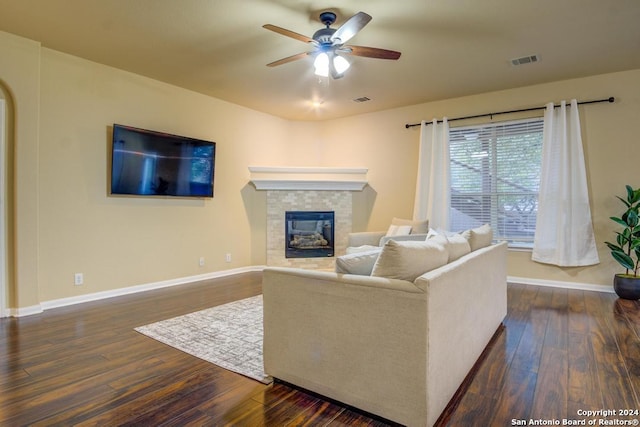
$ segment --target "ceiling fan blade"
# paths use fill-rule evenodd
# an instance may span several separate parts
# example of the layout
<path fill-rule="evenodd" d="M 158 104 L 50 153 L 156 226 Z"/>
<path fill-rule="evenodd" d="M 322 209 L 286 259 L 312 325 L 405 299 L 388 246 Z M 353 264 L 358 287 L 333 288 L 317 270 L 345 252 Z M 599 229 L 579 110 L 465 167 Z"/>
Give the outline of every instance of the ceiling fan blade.
<path fill-rule="evenodd" d="M 301 53 L 290 56 L 267 64 L 268 67 L 273 67 L 287 63 L 300 59 L 301 59 L 311 54 L 311 52 L 303 52 L 305 53 Z"/>
<path fill-rule="evenodd" d="M 268 24 L 264 24 L 263 28 L 270 30 L 282 35 L 301 41 L 308 43 L 317 44 L 317 42 L 311 38 L 289 30 L 274 25 Z"/>
<path fill-rule="evenodd" d="M 364 12 L 359 12 L 350 18 L 339 28 L 335 31 L 331 37 L 331 40 L 334 45 L 340 45 L 345 43 L 353 37 L 358 32 L 371 21 L 372 17 Z"/>
<path fill-rule="evenodd" d="M 341 47 L 339 51 L 356 56 L 367 57 L 381 59 L 397 60 L 401 56 L 401 52 L 391 50 L 376 48 L 360 46 L 354 46 L 353 45 Z"/>

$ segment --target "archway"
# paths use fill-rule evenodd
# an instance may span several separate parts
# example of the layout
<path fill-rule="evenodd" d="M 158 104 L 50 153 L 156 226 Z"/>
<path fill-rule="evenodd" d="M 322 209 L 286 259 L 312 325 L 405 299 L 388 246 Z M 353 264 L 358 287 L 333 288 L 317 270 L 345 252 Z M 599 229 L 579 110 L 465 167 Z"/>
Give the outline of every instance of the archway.
<path fill-rule="evenodd" d="M 12 221 L 13 189 L 12 183 L 13 177 L 13 146 L 11 142 L 13 137 L 12 119 L 13 115 L 13 104 L 10 92 L 5 84 L 0 79 L 0 317 L 5 317 L 9 315 L 9 307 L 11 300 L 10 284 L 12 280 L 12 267 L 11 256 L 13 245 Z"/>

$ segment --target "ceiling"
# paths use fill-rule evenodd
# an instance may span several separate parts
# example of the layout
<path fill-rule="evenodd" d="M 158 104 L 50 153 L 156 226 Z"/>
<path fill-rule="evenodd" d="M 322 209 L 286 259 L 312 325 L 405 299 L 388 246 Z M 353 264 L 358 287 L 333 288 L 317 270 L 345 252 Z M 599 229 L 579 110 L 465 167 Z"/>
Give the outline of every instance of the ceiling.
<path fill-rule="evenodd" d="M 41 42 L 42 46 L 149 77 L 260 111 L 293 120 L 323 120 L 473 94 L 604 73 L 640 68 L 640 0 L 366 0 L 243 0 L 0 0 L 0 30 Z M 374 17 L 348 44 L 402 51 L 400 59 L 396 61 L 349 56 L 352 67 L 341 80 L 321 79 L 313 75 L 312 56 L 275 67 L 266 67 L 267 63 L 311 49 L 306 43 L 266 30 L 262 26 L 268 23 L 311 37 L 322 26 L 317 17 L 324 10 L 335 11 L 338 16 L 334 29 L 360 10 Z M 514 67 L 510 59 L 536 54 L 539 62 Z M 354 102 L 361 97 L 370 98 L 365 102 Z"/>

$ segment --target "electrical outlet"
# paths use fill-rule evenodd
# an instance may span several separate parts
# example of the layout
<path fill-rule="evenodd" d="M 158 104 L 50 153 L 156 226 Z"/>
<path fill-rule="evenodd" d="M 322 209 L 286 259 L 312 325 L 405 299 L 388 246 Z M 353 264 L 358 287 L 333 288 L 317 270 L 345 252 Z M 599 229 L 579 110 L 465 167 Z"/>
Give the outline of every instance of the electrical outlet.
<path fill-rule="evenodd" d="M 205 259 L 204 257 L 200 257 L 199 260 L 199 266 L 201 267 L 205 265 Z"/>
<path fill-rule="evenodd" d="M 229 263 L 231 262 L 231 253 L 227 253 L 225 257 L 226 262 Z"/>
<path fill-rule="evenodd" d="M 83 277 L 83 273 L 75 273 L 74 278 L 74 285 L 79 286 L 79 285 L 83 285 L 84 280 Z"/>

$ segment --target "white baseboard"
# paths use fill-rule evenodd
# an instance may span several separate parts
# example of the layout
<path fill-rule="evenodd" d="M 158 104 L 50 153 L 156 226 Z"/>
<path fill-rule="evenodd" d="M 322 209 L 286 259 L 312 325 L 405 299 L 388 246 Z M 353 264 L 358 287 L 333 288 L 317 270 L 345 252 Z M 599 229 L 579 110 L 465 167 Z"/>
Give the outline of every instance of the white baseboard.
<path fill-rule="evenodd" d="M 139 285 L 106 291 L 59 299 L 42 302 L 41 304 L 22 308 L 10 308 L 7 310 L 10 317 L 22 317 L 41 313 L 45 310 L 93 301 L 168 287 L 192 283 L 194 282 L 250 272 L 262 271 L 266 266 L 250 266 L 234 269 L 214 272 L 198 275 Z M 507 276 L 508 283 L 553 287 L 591 291 L 614 293 L 613 286 L 608 286 L 570 282 L 528 278 L 512 276 Z"/>
<path fill-rule="evenodd" d="M 542 286 L 589 291 L 593 291 L 610 293 L 614 293 L 613 285 L 603 285 L 589 284 L 576 282 L 556 281 L 541 279 L 528 278 L 512 276 L 507 276 L 507 283 L 530 285 Z"/>
<path fill-rule="evenodd" d="M 38 305 L 29 307 L 13 309 L 8 310 L 9 316 L 16 317 L 21 317 L 40 313 L 45 310 L 93 301 L 147 291 L 191 283 L 199 281 L 234 275 L 244 273 L 257 271 L 261 271 L 265 266 L 253 266 L 214 272 L 198 275 L 139 285 L 123 288 L 100 292 L 53 300 L 45 301 Z"/>
<path fill-rule="evenodd" d="M 7 309 L 7 317 L 22 317 L 41 313 L 43 312 L 43 308 L 41 304 L 20 308 L 11 308 Z"/>

